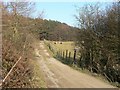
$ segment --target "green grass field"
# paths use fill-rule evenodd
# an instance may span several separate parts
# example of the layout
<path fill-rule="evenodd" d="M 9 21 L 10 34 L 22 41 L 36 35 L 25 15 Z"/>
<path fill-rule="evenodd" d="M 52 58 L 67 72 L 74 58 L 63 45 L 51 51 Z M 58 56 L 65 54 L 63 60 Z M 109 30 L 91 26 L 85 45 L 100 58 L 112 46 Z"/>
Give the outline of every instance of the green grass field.
<path fill-rule="evenodd" d="M 58 41 L 44 41 L 49 44 L 50 44 L 52 48 L 57 50 L 57 51 L 59 50 L 66 51 L 64 50 L 73 51 L 75 46 L 74 42 L 70 41 L 64 42 L 62 42 L 62 44 Z"/>
<path fill-rule="evenodd" d="M 70 51 L 71 53 L 72 58 L 73 57 L 75 45 L 75 43 L 71 41 L 62 42 L 62 44 L 58 41 L 49 41 L 45 40 L 45 43 L 50 45 L 50 46 L 53 50 L 55 53 L 60 51 L 64 52 L 62 51 L 66 52 L 67 49 L 69 53 Z"/>
<path fill-rule="evenodd" d="M 74 43 L 75 42 L 62 42 L 62 43 L 61 45 L 58 41 L 57 43 L 52 41 L 50 41 L 50 44 L 55 48 L 57 49 L 55 50 L 59 50 L 66 51 L 64 50 L 73 51 L 75 46 Z M 56 43 L 56 44 L 55 45 L 55 43 Z"/>

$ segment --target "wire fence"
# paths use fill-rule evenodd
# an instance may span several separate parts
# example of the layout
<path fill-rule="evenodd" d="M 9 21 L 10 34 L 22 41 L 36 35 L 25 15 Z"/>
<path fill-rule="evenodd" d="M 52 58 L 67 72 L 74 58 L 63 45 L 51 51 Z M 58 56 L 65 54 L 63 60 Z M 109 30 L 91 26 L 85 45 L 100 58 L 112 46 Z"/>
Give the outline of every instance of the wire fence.
<path fill-rule="evenodd" d="M 53 53 L 54 57 L 66 64 L 73 65 L 71 64 L 78 65 L 81 57 L 80 58 L 80 54 L 79 56 L 78 53 L 76 49 L 75 49 L 72 51 L 66 50 L 68 49 L 64 50 L 60 50 L 59 48 L 59 50 L 52 45 L 48 42 L 45 42 L 45 43 L 51 52 Z"/>

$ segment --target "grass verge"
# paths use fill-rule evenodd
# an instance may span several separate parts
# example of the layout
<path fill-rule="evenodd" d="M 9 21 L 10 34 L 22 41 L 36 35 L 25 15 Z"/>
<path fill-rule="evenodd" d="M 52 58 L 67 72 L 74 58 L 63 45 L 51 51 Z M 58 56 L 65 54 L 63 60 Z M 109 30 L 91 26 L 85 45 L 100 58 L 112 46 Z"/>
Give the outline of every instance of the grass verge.
<path fill-rule="evenodd" d="M 31 64 L 33 68 L 32 69 L 33 73 L 32 71 L 31 84 L 31 86 L 34 88 L 46 88 L 46 81 L 45 83 L 44 75 L 43 75 L 38 62 L 35 60 L 30 60 L 30 66 Z"/>

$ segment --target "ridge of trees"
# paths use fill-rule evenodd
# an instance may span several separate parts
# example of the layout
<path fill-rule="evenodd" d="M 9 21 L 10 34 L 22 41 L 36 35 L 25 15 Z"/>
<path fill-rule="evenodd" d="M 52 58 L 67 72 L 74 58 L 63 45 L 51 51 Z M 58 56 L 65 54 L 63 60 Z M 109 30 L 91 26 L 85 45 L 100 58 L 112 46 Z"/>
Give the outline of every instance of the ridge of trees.
<path fill-rule="evenodd" d="M 42 41 L 43 38 L 48 40 L 59 41 L 59 40 L 64 41 L 75 41 L 76 40 L 76 36 L 75 38 L 77 32 L 78 32 L 79 29 L 74 27 L 72 27 L 64 23 L 59 22 L 57 21 L 49 20 L 43 19 L 45 20 L 41 19 L 37 19 L 39 18 L 33 20 L 34 27 L 35 28 L 31 31 L 37 34 L 38 35 L 39 33 L 39 37 Z"/>

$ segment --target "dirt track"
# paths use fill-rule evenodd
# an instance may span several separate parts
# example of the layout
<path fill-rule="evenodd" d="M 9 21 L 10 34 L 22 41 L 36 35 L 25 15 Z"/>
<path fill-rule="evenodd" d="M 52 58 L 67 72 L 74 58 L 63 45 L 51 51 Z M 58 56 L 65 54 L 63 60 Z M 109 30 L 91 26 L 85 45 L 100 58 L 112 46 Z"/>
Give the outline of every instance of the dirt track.
<path fill-rule="evenodd" d="M 40 64 L 40 68 L 42 71 L 45 78 L 45 80 L 47 83 L 47 87 L 52 88 L 116 88 L 112 86 L 111 85 L 100 80 L 95 78 L 96 77 L 91 76 L 81 72 L 75 70 L 66 65 L 63 64 L 57 60 L 50 56 L 46 49 L 45 50 L 44 44 L 45 43 L 41 42 L 37 45 L 39 45 L 35 50 L 37 58 L 37 62 Z"/>

